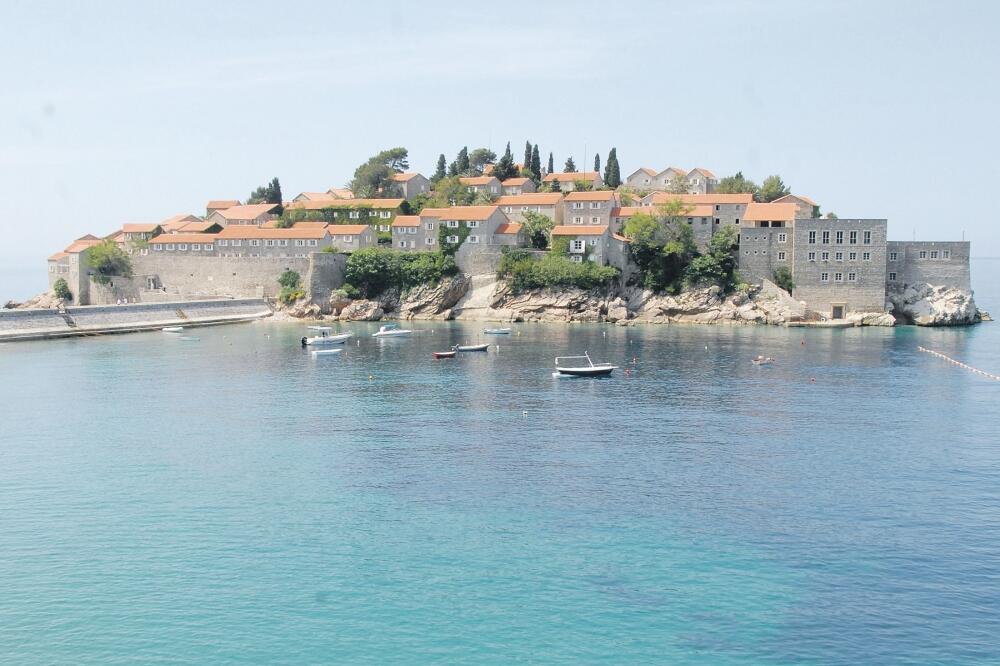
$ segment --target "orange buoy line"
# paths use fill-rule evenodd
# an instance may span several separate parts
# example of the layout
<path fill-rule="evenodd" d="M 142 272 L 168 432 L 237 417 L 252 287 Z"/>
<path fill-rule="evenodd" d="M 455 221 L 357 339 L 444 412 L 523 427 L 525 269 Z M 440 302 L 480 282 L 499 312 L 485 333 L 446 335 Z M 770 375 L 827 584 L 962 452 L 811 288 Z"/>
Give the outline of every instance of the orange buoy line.
<path fill-rule="evenodd" d="M 990 379 L 1000 381 L 1000 376 L 986 372 L 970 366 L 954 359 L 939 352 L 918 346 L 919 351 L 931 354 L 947 361 L 962 368 Z"/>

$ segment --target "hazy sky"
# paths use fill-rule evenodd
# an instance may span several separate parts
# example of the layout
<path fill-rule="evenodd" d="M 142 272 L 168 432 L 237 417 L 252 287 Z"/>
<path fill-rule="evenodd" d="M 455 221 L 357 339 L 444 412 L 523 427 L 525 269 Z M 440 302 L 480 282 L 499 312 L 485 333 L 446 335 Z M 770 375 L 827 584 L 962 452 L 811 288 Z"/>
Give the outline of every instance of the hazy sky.
<path fill-rule="evenodd" d="M 412 167 L 429 175 L 441 151 L 450 159 L 461 146 L 488 145 L 500 153 L 508 139 L 518 157 L 527 138 L 554 154 L 558 166 L 571 154 L 580 168 L 616 145 L 624 174 L 642 166 L 708 167 L 721 177 L 739 170 L 759 181 L 772 172 L 841 217 L 887 217 L 891 239 L 972 240 L 974 256 L 1000 255 L 1000 239 L 989 204 L 980 203 L 998 184 L 1000 93 L 1000 2 L 827 2 L 779 1 L 439 3 L 435 2 L 3 2 L 0 6 L 0 181 L 7 207 L 5 243 L 0 244 L 0 298 L 26 296 L 45 290 L 45 258 L 84 233 L 106 234 L 129 221 L 157 221 L 180 212 L 202 213 L 209 198 L 245 198 L 253 188 L 278 175 L 286 196 L 345 184 L 356 165 L 381 148 L 404 144 L 410 151 Z"/>

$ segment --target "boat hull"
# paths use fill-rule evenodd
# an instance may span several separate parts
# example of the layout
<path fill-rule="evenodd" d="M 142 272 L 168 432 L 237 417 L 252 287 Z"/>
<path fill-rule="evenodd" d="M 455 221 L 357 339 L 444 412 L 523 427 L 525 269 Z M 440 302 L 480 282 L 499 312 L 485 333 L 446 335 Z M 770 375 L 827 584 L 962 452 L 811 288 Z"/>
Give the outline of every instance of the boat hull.
<path fill-rule="evenodd" d="M 433 352 L 433 356 L 435 359 L 454 358 L 458 352 L 454 351 L 448 351 L 446 352 Z"/>
<path fill-rule="evenodd" d="M 556 367 L 556 371 L 555 375 L 559 376 L 578 377 L 595 377 L 610 376 L 617 366 L 605 365 L 599 365 L 592 367 Z"/>
<path fill-rule="evenodd" d="M 462 352 L 484 352 L 488 351 L 489 344 L 484 344 L 480 345 L 460 345 L 455 347 L 455 351 Z"/>
<path fill-rule="evenodd" d="M 508 328 L 504 329 L 486 329 L 483 334 L 490 335 L 507 335 L 511 334 L 511 329 Z"/>
<path fill-rule="evenodd" d="M 352 334 L 339 334 L 341 335 L 336 335 L 321 337 L 311 337 L 303 339 L 304 344 L 308 346 L 320 346 L 344 344 L 348 339 L 352 337 Z"/>

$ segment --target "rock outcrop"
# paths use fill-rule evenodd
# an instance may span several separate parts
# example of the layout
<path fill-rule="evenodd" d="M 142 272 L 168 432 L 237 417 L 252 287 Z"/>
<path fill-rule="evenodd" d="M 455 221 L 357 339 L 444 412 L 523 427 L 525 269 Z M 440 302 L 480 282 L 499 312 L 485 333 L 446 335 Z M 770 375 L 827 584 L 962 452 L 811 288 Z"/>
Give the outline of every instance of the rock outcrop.
<path fill-rule="evenodd" d="M 12 301 L 5 303 L 3 307 L 6 309 L 58 309 L 66 305 L 71 305 L 71 304 L 56 296 L 51 291 L 47 291 L 23 302 L 19 303 Z"/>
<path fill-rule="evenodd" d="M 968 325 L 981 321 L 982 317 L 975 304 L 972 294 L 955 288 L 919 283 L 908 285 L 904 288 L 890 291 L 888 296 L 895 318 L 902 323 L 911 323 L 920 326 L 935 326 Z"/>

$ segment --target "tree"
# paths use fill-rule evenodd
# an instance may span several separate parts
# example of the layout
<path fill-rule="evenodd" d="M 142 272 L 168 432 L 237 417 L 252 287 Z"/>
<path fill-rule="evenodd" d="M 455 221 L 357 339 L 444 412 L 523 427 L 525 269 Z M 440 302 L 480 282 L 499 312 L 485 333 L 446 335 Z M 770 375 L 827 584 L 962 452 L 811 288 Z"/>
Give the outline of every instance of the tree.
<path fill-rule="evenodd" d="M 538 146 L 536 143 L 532 149 L 530 164 L 530 171 L 532 172 L 533 178 L 536 184 L 540 183 L 542 177 L 541 170 L 540 156 Z"/>
<path fill-rule="evenodd" d="M 533 248 L 544 249 L 548 246 L 550 233 L 554 225 L 553 219 L 545 215 L 527 210 L 523 215 L 523 220 L 526 237 Z"/>
<path fill-rule="evenodd" d="M 686 176 L 679 173 L 677 173 L 669 180 L 667 187 L 667 192 L 675 194 L 684 194 L 688 192 L 689 184 Z"/>
<path fill-rule="evenodd" d="M 73 296 L 65 279 L 59 278 L 53 283 L 53 292 L 56 297 L 66 301 L 73 301 Z"/>
<path fill-rule="evenodd" d="M 631 239 L 630 250 L 631 257 L 638 267 L 645 287 L 657 291 L 667 290 L 674 292 L 678 290 L 685 271 L 694 256 L 698 256 L 692 228 L 686 222 L 686 215 L 692 208 L 675 198 L 648 213 L 636 214 L 629 218 L 623 229 L 623 234 Z"/>
<path fill-rule="evenodd" d="M 601 161 L 599 153 L 595 153 L 594 164 L 594 172 L 599 174 L 601 171 Z"/>
<path fill-rule="evenodd" d="M 278 283 L 282 288 L 279 293 L 278 299 L 287 305 L 305 296 L 305 291 L 301 287 L 301 278 L 300 274 L 292 270 L 286 270 L 278 277 Z"/>
<path fill-rule="evenodd" d="M 826 219 L 832 219 L 834 220 L 839 219 L 837 215 L 833 212 L 832 211 L 827 213 L 826 214 Z"/>
<path fill-rule="evenodd" d="M 764 180 L 755 196 L 755 200 L 766 203 L 773 201 L 789 194 L 790 190 L 786 187 L 779 175 L 771 175 Z"/>
<path fill-rule="evenodd" d="M 522 166 L 530 170 L 531 169 L 533 148 L 530 141 L 526 141 L 524 154 Z"/>
<path fill-rule="evenodd" d="M 451 162 L 448 166 L 447 177 L 451 178 L 452 177 L 457 177 L 459 174 L 457 160 Z"/>
<path fill-rule="evenodd" d="M 299 285 L 301 280 L 300 274 L 292 270 L 285 270 L 278 278 L 279 285 L 283 287 L 295 287 Z"/>
<path fill-rule="evenodd" d="M 411 205 L 411 209 L 436 208 L 449 207 L 457 205 L 467 205 L 472 203 L 474 196 L 469 190 L 469 188 L 461 183 L 458 176 L 448 176 L 435 184 L 433 191 L 425 195 L 419 195 Z"/>
<path fill-rule="evenodd" d="M 469 165 L 468 172 L 472 175 L 482 175 L 486 166 L 496 163 L 496 154 L 492 151 L 486 148 L 478 148 L 469 153 L 468 157 Z"/>
<path fill-rule="evenodd" d="M 616 148 L 612 148 L 609 152 L 605 168 L 604 178 L 603 179 L 606 186 L 613 188 L 618 188 L 621 184 L 620 167 L 618 161 Z"/>
<path fill-rule="evenodd" d="M 550 185 L 550 190 L 553 192 L 561 192 L 561 186 L 559 180 L 553 178 Z"/>
<path fill-rule="evenodd" d="M 446 159 L 444 154 L 440 154 L 437 163 L 435 172 L 431 179 L 432 183 L 436 183 L 446 177 Z"/>
<path fill-rule="evenodd" d="M 737 172 L 735 175 L 722 178 L 716 188 L 716 193 L 725 193 L 729 194 L 744 193 L 755 194 L 758 189 L 757 185 L 752 181 L 745 178 L 741 172 Z"/>
<path fill-rule="evenodd" d="M 87 263 L 90 268 L 94 270 L 93 279 L 100 284 L 108 284 L 111 278 L 116 276 L 125 277 L 132 277 L 132 264 L 129 255 L 116 243 L 109 238 L 92 247 L 87 251 L 88 256 Z"/>
<path fill-rule="evenodd" d="M 508 141 L 504 154 L 496 164 L 491 175 L 502 181 L 512 178 L 518 175 L 517 167 L 514 162 Z"/>
<path fill-rule="evenodd" d="M 791 294 L 795 286 L 793 280 L 791 270 L 786 266 L 778 266 L 773 272 L 773 280 L 776 285 L 790 294 Z"/>
<path fill-rule="evenodd" d="M 566 161 L 564 167 L 564 173 L 573 173 L 577 171 L 575 163 L 572 157 L 569 157 Z"/>
<path fill-rule="evenodd" d="M 255 189 L 247 200 L 247 204 L 261 204 L 266 203 L 279 205 L 275 212 L 278 216 L 283 213 L 282 194 L 279 179 L 275 176 L 268 184 L 259 187 Z"/>
<path fill-rule="evenodd" d="M 547 173 L 554 173 L 554 163 L 553 154 L 551 151 L 548 158 Z"/>
<path fill-rule="evenodd" d="M 350 184 L 350 188 L 358 198 L 390 197 L 395 194 L 392 178 L 396 173 L 401 173 L 409 167 L 407 148 L 397 147 L 388 150 L 384 150 L 373 156 L 355 170 L 354 177 Z"/>
<path fill-rule="evenodd" d="M 470 169 L 470 164 L 469 155 L 467 147 L 463 147 L 458 154 L 455 162 L 457 174 L 461 176 L 467 175 Z"/>

